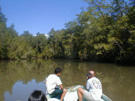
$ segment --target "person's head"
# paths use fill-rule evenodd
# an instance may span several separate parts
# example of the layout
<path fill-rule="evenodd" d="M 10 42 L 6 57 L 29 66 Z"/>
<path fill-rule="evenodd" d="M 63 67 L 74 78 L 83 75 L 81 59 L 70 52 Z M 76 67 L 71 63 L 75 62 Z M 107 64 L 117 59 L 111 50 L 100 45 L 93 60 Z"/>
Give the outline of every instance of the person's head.
<path fill-rule="evenodd" d="M 36 90 L 29 96 L 28 101 L 47 101 L 47 99 L 45 95 L 42 91 L 38 90 Z"/>
<path fill-rule="evenodd" d="M 92 70 L 90 70 L 87 75 L 88 78 L 91 78 L 95 76 L 95 72 Z"/>
<path fill-rule="evenodd" d="M 62 70 L 61 71 L 61 67 L 60 69 L 59 67 L 55 69 L 54 73 L 59 76 L 60 75 Z"/>

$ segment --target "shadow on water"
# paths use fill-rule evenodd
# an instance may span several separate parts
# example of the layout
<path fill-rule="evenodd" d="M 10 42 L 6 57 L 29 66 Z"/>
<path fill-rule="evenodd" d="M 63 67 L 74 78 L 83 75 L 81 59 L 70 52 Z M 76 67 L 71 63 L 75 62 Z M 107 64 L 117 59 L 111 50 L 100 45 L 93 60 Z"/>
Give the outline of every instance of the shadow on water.
<path fill-rule="evenodd" d="M 15 101 L 19 100 L 23 101 L 27 101 L 28 98 L 31 92 L 36 89 L 42 90 L 45 94 L 46 90 L 44 83 L 45 78 L 51 73 L 53 73 L 55 68 L 57 67 L 61 67 L 63 71 L 62 70 L 62 75 L 60 76 L 63 83 L 64 87 L 76 85 L 80 84 L 85 86 L 86 80 L 85 74 L 91 69 L 95 70 L 98 78 L 101 80 L 103 87 L 103 92 L 113 100 L 116 101 L 133 101 L 135 100 L 135 96 L 133 95 L 135 90 L 135 78 L 134 80 L 135 74 L 135 67 L 121 66 L 117 66 L 113 64 L 98 63 L 88 62 L 82 62 L 71 60 L 36 60 L 28 61 L 25 60 L 21 61 L 0 61 L 0 101 Z"/>

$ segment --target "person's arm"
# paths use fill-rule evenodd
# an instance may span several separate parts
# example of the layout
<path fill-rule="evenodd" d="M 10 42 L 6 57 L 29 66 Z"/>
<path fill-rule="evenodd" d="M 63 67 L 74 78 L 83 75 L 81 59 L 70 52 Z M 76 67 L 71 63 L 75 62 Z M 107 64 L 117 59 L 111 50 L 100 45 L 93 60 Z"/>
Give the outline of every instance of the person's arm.
<path fill-rule="evenodd" d="M 87 92 L 88 91 L 90 87 L 90 85 L 87 79 L 86 88 Z"/>
<path fill-rule="evenodd" d="M 44 83 L 45 85 L 47 81 L 47 76 Z"/>
<path fill-rule="evenodd" d="M 59 85 L 61 89 L 63 89 L 63 85 L 61 84 Z"/>
<path fill-rule="evenodd" d="M 61 88 L 59 89 L 64 89 L 60 78 L 58 77 L 56 81 L 56 84 Z"/>
<path fill-rule="evenodd" d="M 44 84 L 46 84 L 47 80 L 45 80 Z"/>

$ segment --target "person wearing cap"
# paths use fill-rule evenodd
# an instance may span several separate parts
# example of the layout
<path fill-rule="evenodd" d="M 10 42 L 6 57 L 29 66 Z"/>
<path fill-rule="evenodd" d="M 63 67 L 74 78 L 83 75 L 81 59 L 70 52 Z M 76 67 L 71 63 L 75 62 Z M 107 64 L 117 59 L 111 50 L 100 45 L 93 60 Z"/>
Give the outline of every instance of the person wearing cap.
<path fill-rule="evenodd" d="M 61 68 L 56 68 L 54 72 L 56 74 L 50 74 L 46 79 L 45 83 L 47 88 L 47 92 L 50 96 L 52 98 L 57 98 L 61 100 L 59 101 L 63 101 L 65 95 L 67 91 L 68 90 L 64 89 L 60 78 L 59 76 L 61 75 L 61 70 L 62 72 Z M 58 87 L 59 85 L 59 89 Z"/>
<path fill-rule="evenodd" d="M 91 69 L 87 75 L 86 74 L 87 77 L 86 90 L 80 87 L 77 89 L 77 90 L 79 101 L 82 101 L 82 98 L 86 99 L 88 101 L 97 101 L 101 100 L 102 92 L 102 85 L 99 79 L 95 77 L 95 72 L 92 70 Z"/>

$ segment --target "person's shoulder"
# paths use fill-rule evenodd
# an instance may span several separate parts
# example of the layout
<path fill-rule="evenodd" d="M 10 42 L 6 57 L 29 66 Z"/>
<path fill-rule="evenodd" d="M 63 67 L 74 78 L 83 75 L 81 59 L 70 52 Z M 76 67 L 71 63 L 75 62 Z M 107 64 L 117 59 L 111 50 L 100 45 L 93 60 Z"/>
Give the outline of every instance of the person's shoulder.
<path fill-rule="evenodd" d="M 92 77 L 92 79 L 99 79 L 96 77 Z"/>
<path fill-rule="evenodd" d="M 92 78 L 98 81 L 101 81 L 96 77 Z"/>
<path fill-rule="evenodd" d="M 50 74 L 49 77 L 58 78 L 60 78 L 55 74 Z"/>
<path fill-rule="evenodd" d="M 56 75 L 55 76 L 55 77 L 60 79 L 60 77 Z"/>
<path fill-rule="evenodd" d="M 49 74 L 47 78 L 53 77 L 54 75 L 55 74 L 50 74 L 50 76 Z"/>
<path fill-rule="evenodd" d="M 96 77 L 93 77 L 89 79 L 89 81 L 96 80 L 100 80 Z"/>

